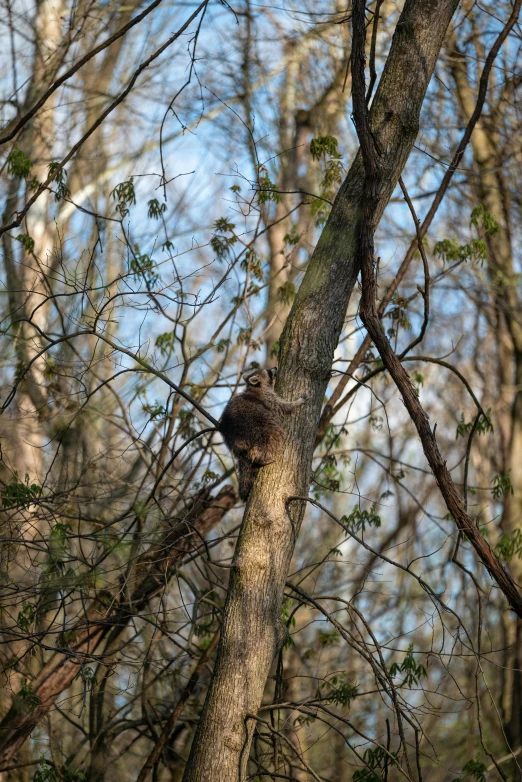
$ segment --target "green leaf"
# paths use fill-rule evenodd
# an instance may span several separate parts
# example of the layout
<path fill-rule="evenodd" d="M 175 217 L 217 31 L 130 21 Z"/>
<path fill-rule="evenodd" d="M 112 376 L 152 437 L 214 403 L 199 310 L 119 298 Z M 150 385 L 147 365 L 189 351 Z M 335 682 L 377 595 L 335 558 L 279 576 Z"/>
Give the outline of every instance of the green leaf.
<path fill-rule="evenodd" d="M 227 219 L 228 218 L 222 217 L 224 218 L 219 218 L 215 221 L 213 226 L 215 229 L 224 233 L 229 232 L 233 232 L 236 226 Z"/>
<path fill-rule="evenodd" d="M 352 778 L 353 782 L 382 782 L 383 777 L 382 773 L 387 766 L 396 764 L 397 753 L 393 752 L 388 754 L 381 746 L 374 749 L 368 748 L 364 753 L 363 758 L 366 764 L 365 768 L 362 768 L 355 771 Z M 380 773 L 373 773 L 377 771 Z"/>
<path fill-rule="evenodd" d="M 300 238 L 298 232 L 298 225 L 295 223 L 293 223 L 288 233 L 284 236 L 284 240 L 285 244 L 287 244 L 291 246 L 295 246 L 298 242 Z"/>
<path fill-rule="evenodd" d="M 344 177 L 344 167 L 341 158 L 336 137 L 328 135 L 312 138 L 310 145 L 310 152 L 313 159 L 322 161 L 323 171 L 323 177 L 320 183 L 319 197 L 311 202 L 311 212 L 315 219 L 316 226 L 320 227 L 325 224 L 331 209 L 331 203 Z"/>
<path fill-rule="evenodd" d="M 218 353 L 223 353 L 230 344 L 230 339 L 221 338 L 215 346 Z"/>
<path fill-rule="evenodd" d="M 152 405 L 147 403 L 142 404 L 142 411 L 149 415 L 149 422 L 158 418 L 164 418 L 166 414 L 165 407 L 156 400 Z"/>
<path fill-rule="evenodd" d="M 322 683 L 319 688 L 320 696 L 324 701 L 325 697 L 328 703 L 329 702 L 345 708 L 349 708 L 353 699 L 358 694 L 358 685 L 353 685 L 346 677 L 346 673 L 342 672 L 329 678 Z"/>
<path fill-rule="evenodd" d="M 237 338 L 237 345 L 246 344 L 250 342 L 252 335 L 252 327 L 248 327 L 240 328 Z"/>
<path fill-rule="evenodd" d="M 499 231 L 500 227 L 495 217 L 480 204 L 472 210 L 470 221 L 470 226 L 473 225 L 477 230 L 481 226 L 487 234 L 492 235 Z"/>
<path fill-rule="evenodd" d="M 324 136 L 319 136 L 311 139 L 310 146 L 310 152 L 313 159 L 318 160 L 322 157 L 330 156 L 328 157 L 340 158 L 340 154 L 338 148 L 338 141 L 336 137 L 329 135 Z"/>
<path fill-rule="evenodd" d="M 373 526 L 377 528 L 381 527 L 381 518 L 375 513 L 376 503 L 372 503 L 370 510 L 362 509 L 358 505 L 354 506 L 354 509 L 350 515 L 343 515 L 340 520 L 352 531 L 358 533 L 360 530 L 364 532 L 366 525 Z"/>
<path fill-rule="evenodd" d="M 518 559 L 522 559 L 522 530 L 519 528 L 515 528 L 511 537 L 507 533 L 502 532 L 498 541 L 495 547 L 495 551 L 498 557 L 505 562 L 509 562 L 515 555 Z"/>
<path fill-rule="evenodd" d="M 321 496 L 325 496 L 329 493 L 339 491 L 343 480 L 343 473 L 338 469 L 336 456 L 331 453 L 327 453 L 323 458 L 319 469 L 315 471 L 314 480 L 314 497 L 319 500 Z M 325 437 L 325 444 L 328 448 L 328 439 Z"/>
<path fill-rule="evenodd" d="M 470 760 L 463 766 L 462 775 L 454 779 L 453 782 L 464 782 L 464 780 L 474 780 L 477 782 L 486 782 L 487 776 L 486 777 L 487 766 L 478 760 Z"/>
<path fill-rule="evenodd" d="M 161 203 L 155 198 L 148 201 L 148 217 L 152 219 L 159 220 L 166 211 L 167 207 L 165 203 Z"/>
<path fill-rule="evenodd" d="M 508 493 L 513 494 L 513 488 L 510 479 L 510 474 L 511 470 L 507 470 L 509 471 L 504 475 L 495 475 L 492 482 L 493 486 L 492 489 L 492 493 L 494 498 L 498 499 Z"/>
<path fill-rule="evenodd" d="M 155 271 L 156 267 L 156 264 L 152 258 L 147 254 L 140 254 L 138 246 L 135 246 L 135 253 L 130 263 L 130 268 L 136 278 L 142 277 L 148 287 L 153 288 L 161 279 L 160 275 Z"/>
<path fill-rule="evenodd" d="M 171 354 L 174 348 L 175 336 L 174 332 L 167 332 L 159 335 L 156 339 L 155 343 L 159 350 L 162 355 L 166 356 Z"/>
<path fill-rule="evenodd" d="M 262 281 L 264 277 L 264 273 L 262 267 L 262 262 L 260 256 L 252 247 L 246 249 L 245 257 L 241 263 L 241 268 L 246 271 L 250 272 L 257 280 Z"/>
<path fill-rule="evenodd" d="M 27 234 L 20 234 L 15 238 L 20 241 L 27 252 L 32 253 L 34 249 L 35 243 L 33 239 Z"/>
<path fill-rule="evenodd" d="M 215 233 L 212 237 L 210 241 L 211 246 L 217 256 L 218 260 L 222 260 L 230 249 L 237 241 L 237 237 L 233 235 L 227 236 Z M 233 229 L 233 225 L 223 218 L 216 221 L 215 226 L 226 226 L 221 229 L 225 232 Z"/>
<path fill-rule="evenodd" d="M 32 692 L 32 686 L 28 684 L 26 679 L 22 679 L 21 686 L 19 693 L 18 691 L 18 696 L 21 700 L 23 704 L 25 709 L 29 712 L 33 712 L 36 706 L 40 705 L 42 701 L 39 696 L 38 696 Z"/>
<path fill-rule="evenodd" d="M 112 198 L 116 201 L 116 209 L 122 218 L 129 214 L 129 206 L 136 204 L 136 195 L 132 176 L 129 180 L 122 182 L 115 187 L 111 193 Z"/>
<path fill-rule="evenodd" d="M 284 305 L 289 306 L 292 302 L 296 295 L 296 290 L 293 282 L 289 280 L 278 288 L 277 295 L 278 298 Z"/>
<path fill-rule="evenodd" d="M 42 487 L 34 483 L 29 485 L 29 477 L 26 473 L 25 479 L 25 483 L 20 482 L 18 477 L 14 477 L 11 482 L 3 487 L 0 491 L 0 495 L 4 508 L 10 508 L 16 506 L 24 506 L 30 504 L 39 497 L 42 491 Z"/>
<path fill-rule="evenodd" d="M 19 147 L 16 143 L 7 156 L 7 166 L 8 174 L 23 179 L 27 178 L 31 172 L 32 162 Z"/>
<path fill-rule="evenodd" d="M 24 600 L 22 604 L 22 608 L 18 615 L 17 619 L 17 623 L 20 628 L 25 631 L 29 631 L 33 623 L 36 616 L 37 610 L 35 606 L 31 604 Z"/>
<path fill-rule="evenodd" d="M 54 181 L 56 184 L 55 199 L 59 201 L 70 196 L 70 191 L 65 182 L 67 175 L 67 171 L 57 162 L 51 162 L 48 167 L 49 176 L 53 177 Z"/>
<path fill-rule="evenodd" d="M 40 762 L 38 767 L 34 774 L 33 778 L 33 782 L 57 782 L 58 776 L 55 767 L 50 765 L 44 757 Z"/>
<path fill-rule="evenodd" d="M 404 674 L 405 678 L 400 686 L 406 685 L 410 690 L 413 685 L 418 686 L 421 678 L 425 678 L 427 674 L 426 668 L 422 665 L 415 662 L 413 651 L 413 644 L 410 644 L 402 664 L 394 663 L 389 667 L 389 672 L 392 677 L 398 676 L 400 674 Z"/>
<path fill-rule="evenodd" d="M 491 408 L 488 408 L 486 414 L 479 413 L 479 419 L 475 430 L 479 435 L 494 431 L 490 416 L 490 412 Z M 463 437 L 470 432 L 474 425 L 474 420 L 465 423 L 464 414 L 461 414 L 461 419 L 456 428 L 456 440 L 461 436 Z"/>
<path fill-rule="evenodd" d="M 258 184 L 259 188 L 257 192 L 259 202 L 263 204 L 271 201 L 279 204 L 283 200 L 275 185 L 271 180 L 269 175 L 267 172 L 259 177 Z"/>
<path fill-rule="evenodd" d="M 488 260 L 488 255 L 487 246 L 484 241 L 474 238 L 471 242 L 460 245 L 455 237 L 452 239 L 444 239 L 436 243 L 434 247 L 434 254 L 441 258 L 445 262 L 469 262 L 482 264 Z"/>
<path fill-rule="evenodd" d="M 63 782 L 85 782 L 86 778 L 83 772 L 78 771 L 74 772 L 66 768 L 61 768 L 58 774 L 57 769 L 44 758 L 42 758 L 36 771 L 33 777 L 33 782 L 58 782 L 59 779 Z"/>

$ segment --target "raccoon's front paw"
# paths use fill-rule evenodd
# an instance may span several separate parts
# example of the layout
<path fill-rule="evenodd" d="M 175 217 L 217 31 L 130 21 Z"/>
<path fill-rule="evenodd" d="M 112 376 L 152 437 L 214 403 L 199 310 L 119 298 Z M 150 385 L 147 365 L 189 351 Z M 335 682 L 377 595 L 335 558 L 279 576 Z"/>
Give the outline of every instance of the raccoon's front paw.
<path fill-rule="evenodd" d="M 309 396 L 304 396 L 302 397 L 301 397 L 295 402 L 296 406 L 301 406 L 303 405 L 311 399 L 311 397 Z"/>
<path fill-rule="evenodd" d="M 274 462 L 275 458 L 273 454 L 268 452 L 264 449 L 256 447 L 252 447 L 248 454 L 248 458 L 251 463 L 257 467 L 266 466 Z"/>
<path fill-rule="evenodd" d="M 274 463 L 276 459 L 272 457 L 268 457 L 264 456 L 266 457 L 260 457 L 260 458 L 256 460 L 255 464 L 256 466 L 261 467 L 269 465 Z"/>

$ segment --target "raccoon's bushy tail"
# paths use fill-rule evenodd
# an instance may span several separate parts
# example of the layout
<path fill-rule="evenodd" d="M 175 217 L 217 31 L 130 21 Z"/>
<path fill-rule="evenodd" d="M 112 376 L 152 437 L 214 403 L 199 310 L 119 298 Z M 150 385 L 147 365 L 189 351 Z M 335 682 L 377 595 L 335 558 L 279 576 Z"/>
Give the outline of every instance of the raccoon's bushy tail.
<path fill-rule="evenodd" d="M 245 501 L 247 500 L 251 489 L 260 466 L 253 465 L 249 460 L 244 457 L 239 457 L 237 461 L 238 485 L 240 498 Z"/>

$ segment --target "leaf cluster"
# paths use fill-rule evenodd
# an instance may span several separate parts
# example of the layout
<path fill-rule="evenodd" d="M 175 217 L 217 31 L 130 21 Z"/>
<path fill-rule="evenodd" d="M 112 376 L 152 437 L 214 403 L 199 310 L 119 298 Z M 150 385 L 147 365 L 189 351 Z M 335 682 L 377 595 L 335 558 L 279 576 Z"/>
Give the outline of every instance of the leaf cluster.
<path fill-rule="evenodd" d="M 394 663 L 390 666 L 389 673 L 393 677 L 404 674 L 404 679 L 400 686 L 406 685 L 410 690 L 413 685 L 418 686 L 421 678 L 425 678 L 427 674 L 426 668 L 421 664 L 416 664 L 413 652 L 413 644 L 410 645 L 402 663 Z"/>
<path fill-rule="evenodd" d="M 129 207 L 136 204 L 136 194 L 132 176 L 129 179 L 119 184 L 112 190 L 111 195 L 116 203 L 116 210 L 122 219 L 129 214 Z"/>
<path fill-rule="evenodd" d="M 381 517 L 375 513 L 376 503 L 372 503 L 370 510 L 362 509 L 357 505 L 354 508 L 351 514 L 342 516 L 341 521 L 347 526 L 349 530 L 357 533 L 361 531 L 365 531 L 367 525 L 379 528 L 381 525 Z"/>
<path fill-rule="evenodd" d="M 19 480 L 16 475 L 9 484 L 5 485 L 0 491 L 0 495 L 4 509 L 11 508 L 15 506 L 22 507 L 32 503 L 41 495 L 42 487 L 35 483 L 29 483 L 29 475 L 26 474 L 24 483 Z"/>
<path fill-rule="evenodd" d="M 390 763 L 395 764 L 397 755 L 394 753 L 388 753 L 382 748 L 378 746 L 375 749 L 369 748 L 364 752 L 363 758 L 366 764 L 366 767 L 355 771 L 352 778 L 352 782 L 382 782 L 382 778 L 381 771 L 384 771 Z"/>

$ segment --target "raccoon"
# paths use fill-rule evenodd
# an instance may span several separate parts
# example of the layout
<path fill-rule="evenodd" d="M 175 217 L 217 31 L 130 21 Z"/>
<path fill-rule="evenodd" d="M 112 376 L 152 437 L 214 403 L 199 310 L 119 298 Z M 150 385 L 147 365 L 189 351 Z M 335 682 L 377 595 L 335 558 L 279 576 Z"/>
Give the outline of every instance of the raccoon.
<path fill-rule="evenodd" d="M 277 395 L 274 388 L 277 370 L 273 368 L 269 370 L 257 370 L 244 375 L 247 386 L 246 390 L 229 401 L 221 417 L 219 430 L 223 436 L 226 444 L 237 460 L 239 494 L 242 500 L 247 499 L 259 468 L 275 461 L 276 455 L 282 443 L 284 432 L 283 426 L 284 416 L 305 403 L 308 399 L 303 397 L 293 402 L 286 401 Z"/>

